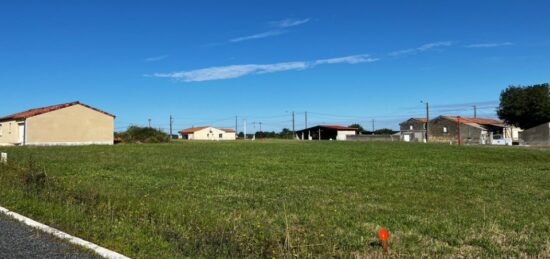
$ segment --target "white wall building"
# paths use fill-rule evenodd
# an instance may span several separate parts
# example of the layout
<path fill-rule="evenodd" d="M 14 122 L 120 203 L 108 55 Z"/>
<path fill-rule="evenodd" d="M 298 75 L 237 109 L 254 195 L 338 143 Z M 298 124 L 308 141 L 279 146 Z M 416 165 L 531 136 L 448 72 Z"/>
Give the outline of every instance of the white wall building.
<path fill-rule="evenodd" d="M 179 132 L 179 139 L 196 140 L 236 140 L 236 134 L 233 129 L 225 128 L 217 128 L 209 126 L 204 126 L 200 127 L 195 127 L 184 129 Z"/>

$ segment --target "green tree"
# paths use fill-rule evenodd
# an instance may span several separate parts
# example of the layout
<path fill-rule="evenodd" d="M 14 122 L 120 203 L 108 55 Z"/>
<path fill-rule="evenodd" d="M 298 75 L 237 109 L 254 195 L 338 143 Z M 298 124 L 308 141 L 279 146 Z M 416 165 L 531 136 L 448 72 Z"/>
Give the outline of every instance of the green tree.
<path fill-rule="evenodd" d="M 497 111 L 498 117 L 508 124 L 514 125 L 524 129 L 527 129 L 538 125 L 550 121 L 550 87 L 548 83 L 529 86 L 510 86 L 501 92 L 500 99 L 500 103 Z"/>
<path fill-rule="evenodd" d="M 360 133 L 361 131 L 361 133 L 365 131 L 364 128 L 359 124 L 355 123 L 350 125 L 347 127 L 356 128 Z"/>
<path fill-rule="evenodd" d="M 390 135 L 395 133 L 397 132 L 393 130 L 388 128 L 381 128 L 383 129 L 378 129 L 374 131 L 374 134 L 379 135 Z"/>

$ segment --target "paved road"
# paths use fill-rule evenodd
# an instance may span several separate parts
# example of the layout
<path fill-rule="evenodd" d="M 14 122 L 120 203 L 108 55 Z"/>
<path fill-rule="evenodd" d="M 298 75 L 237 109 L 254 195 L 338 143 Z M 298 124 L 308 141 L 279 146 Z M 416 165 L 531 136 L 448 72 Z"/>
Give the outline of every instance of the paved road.
<path fill-rule="evenodd" d="M 66 243 L 61 240 L 25 225 L 1 213 L 0 214 L 0 258 L 95 258 L 101 258 L 90 252 L 84 251 L 72 245 Z"/>

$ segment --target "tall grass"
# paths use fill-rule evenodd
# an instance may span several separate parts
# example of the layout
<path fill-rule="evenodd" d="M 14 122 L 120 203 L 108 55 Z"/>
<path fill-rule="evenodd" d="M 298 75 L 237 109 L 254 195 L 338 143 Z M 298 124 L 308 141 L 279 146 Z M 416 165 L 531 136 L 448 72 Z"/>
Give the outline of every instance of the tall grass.
<path fill-rule="evenodd" d="M 380 255 L 381 251 L 375 232 L 382 225 L 389 230 L 390 254 L 394 256 L 533 256 L 550 256 L 550 151 L 513 148 L 477 147 L 392 143 L 259 141 L 255 142 L 188 142 L 172 144 L 71 147 L 23 147 L 3 149 L 10 154 L 10 164 L 0 167 L 0 204 L 76 235 L 134 257 L 282 257 L 366 257 Z M 44 180 L 24 180 L 28 172 L 44 172 Z M 29 157 L 33 160 L 34 170 L 29 170 Z"/>

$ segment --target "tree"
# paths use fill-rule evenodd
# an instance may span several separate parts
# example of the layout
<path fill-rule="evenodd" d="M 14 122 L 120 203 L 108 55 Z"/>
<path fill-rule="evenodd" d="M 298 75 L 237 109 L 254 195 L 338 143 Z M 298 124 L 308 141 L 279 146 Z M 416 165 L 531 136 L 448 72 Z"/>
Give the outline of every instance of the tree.
<path fill-rule="evenodd" d="M 501 92 L 500 99 L 500 103 L 497 112 L 499 118 L 508 124 L 527 129 L 550 121 L 550 85 L 546 83 L 529 86 L 510 86 Z"/>
<path fill-rule="evenodd" d="M 381 128 L 383 129 L 378 129 L 374 131 L 374 134 L 379 135 L 389 135 L 397 133 L 397 132 L 391 129 L 387 128 Z"/>
<path fill-rule="evenodd" d="M 355 123 L 348 126 L 348 127 L 352 128 L 356 128 L 360 133 L 364 132 L 364 128 L 359 124 Z"/>

